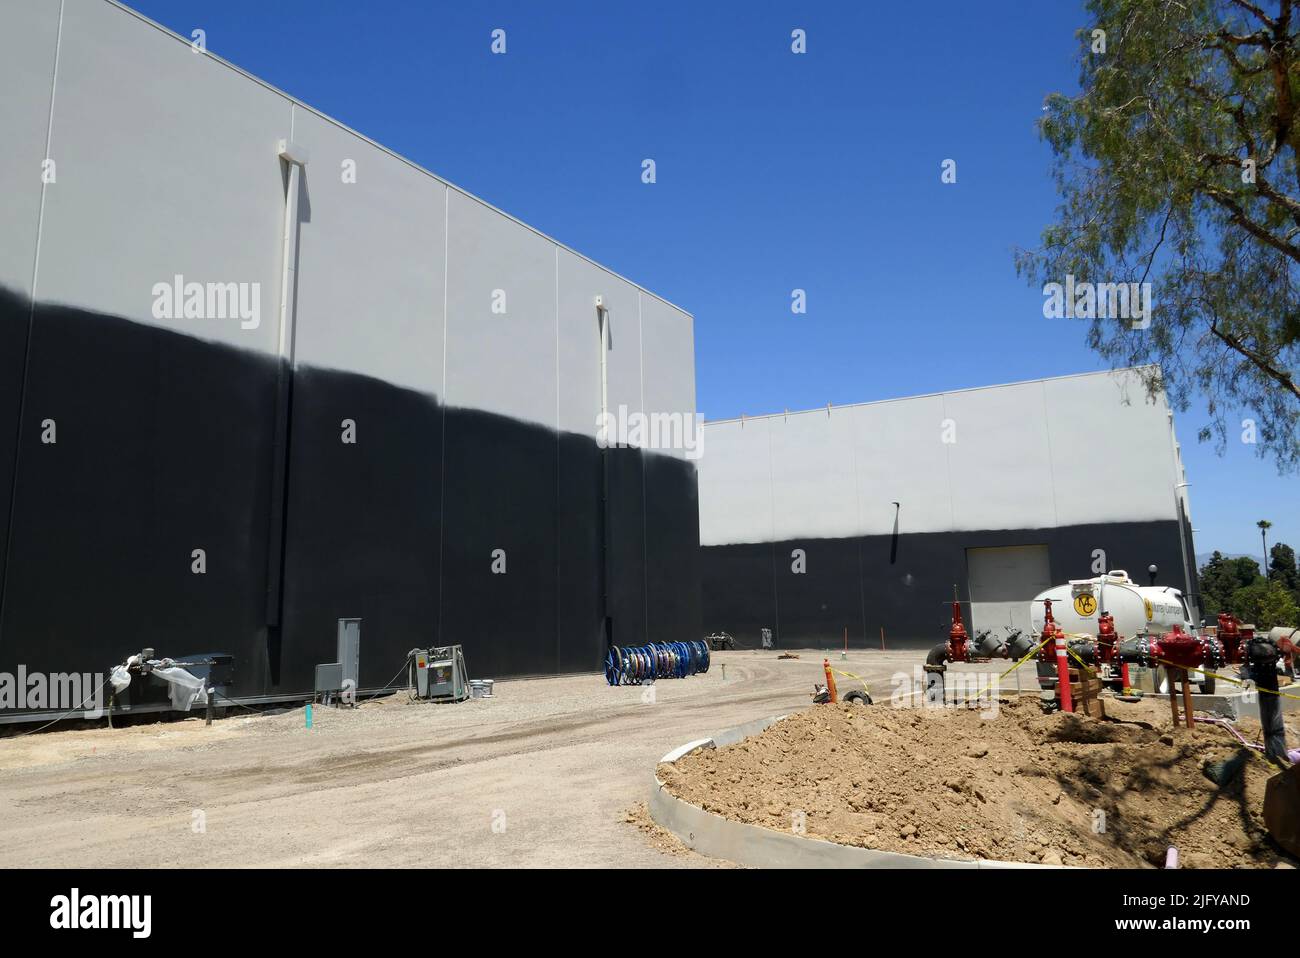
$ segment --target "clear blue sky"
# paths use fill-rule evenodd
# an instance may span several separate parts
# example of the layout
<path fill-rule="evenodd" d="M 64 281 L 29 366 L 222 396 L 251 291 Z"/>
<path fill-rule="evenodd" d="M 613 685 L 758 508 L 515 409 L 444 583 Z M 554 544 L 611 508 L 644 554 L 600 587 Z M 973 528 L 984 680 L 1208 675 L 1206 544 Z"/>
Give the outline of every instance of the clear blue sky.
<path fill-rule="evenodd" d="M 711 419 L 985 385 L 1103 368 L 1084 343 L 1084 323 L 1042 318 L 1042 295 L 1014 275 L 1012 250 L 1035 245 L 1055 206 L 1046 149 L 1033 129 L 1046 92 L 1076 88 L 1074 32 L 1085 20 L 1072 0 L 806 3 L 744 2 L 437 2 L 433 0 L 135 0 L 133 6 L 184 36 L 203 27 L 209 49 L 694 313 L 699 407 Z M 1195 438 L 1203 415 L 1196 408 L 1176 418 L 1190 480 L 1197 551 L 1260 552 L 1257 518 L 1275 522 L 1270 538 L 1300 546 L 1300 477 L 1283 477 L 1237 442 L 1221 458 Z M 789 36 L 795 27 L 807 30 L 808 53 L 792 55 Z M 793 288 L 808 290 L 807 315 L 789 311 Z M 507 30 L 507 55 L 490 54 L 490 32 Z M 940 163 L 957 160 L 957 184 L 940 183 Z M 657 163 L 657 184 L 640 182 L 642 159 Z"/>

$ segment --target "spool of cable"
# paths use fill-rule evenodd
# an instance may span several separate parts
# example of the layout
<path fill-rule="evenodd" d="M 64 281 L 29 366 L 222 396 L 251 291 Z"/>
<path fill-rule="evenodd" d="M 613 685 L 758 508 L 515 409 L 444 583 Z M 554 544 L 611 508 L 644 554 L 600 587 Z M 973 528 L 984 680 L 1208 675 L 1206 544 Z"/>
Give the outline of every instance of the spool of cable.
<path fill-rule="evenodd" d="M 605 676 L 609 685 L 637 685 L 662 678 L 682 678 L 707 672 L 710 664 L 710 651 L 707 642 L 696 640 L 689 642 L 653 643 L 638 647 L 613 647 L 608 651 L 605 662 Z"/>

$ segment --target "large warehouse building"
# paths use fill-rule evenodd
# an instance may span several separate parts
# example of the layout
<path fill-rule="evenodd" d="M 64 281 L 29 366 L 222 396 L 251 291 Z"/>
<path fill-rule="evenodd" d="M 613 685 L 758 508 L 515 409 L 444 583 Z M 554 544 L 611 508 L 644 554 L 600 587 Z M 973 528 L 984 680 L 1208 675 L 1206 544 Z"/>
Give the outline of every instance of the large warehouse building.
<path fill-rule="evenodd" d="M 1068 580 L 1123 568 L 1145 585 L 1148 567 L 1156 564 L 1161 583 L 1195 594 L 1194 552 L 1188 517 L 1186 483 L 1170 410 L 1162 393 L 1150 398 L 1134 370 L 1120 370 L 866 404 L 708 423 L 700 472 L 701 566 L 705 628 L 729 632 L 743 645 L 758 645 L 764 628 L 785 647 L 838 645 L 846 632 L 851 645 L 932 645 L 946 634 L 955 586 L 979 629 L 1029 628 L 1028 603 L 1039 591 Z"/>
<path fill-rule="evenodd" d="M 696 465 L 683 450 L 605 449 L 597 440 L 601 410 L 692 415 L 695 408 L 692 318 L 688 314 L 110 0 L 6 0 L 0 16 L 0 128 L 0 502 L 0 672 L 100 672 L 147 646 L 172 657 L 219 651 L 235 656 L 235 697 L 311 692 L 315 664 L 336 661 L 338 619 L 361 618 L 361 688 L 384 686 L 414 647 L 461 642 L 475 676 L 539 674 L 598 669 L 607 644 L 700 636 Z"/>
<path fill-rule="evenodd" d="M 943 636 L 955 587 L 979 629 L 1028 628 L 1028 600 L 1050 585 L 1118 568 L 1196 593 L 1185 478 L 1168 403 L 1125 370 L 707 424 L 701 462 L 689 433 L 696 411 L 692 316 L 111 0 L 8 0 L 0 14 L 0 125 L 0 463 L 0 673 L 102 673 L 145 647 L 175 658 L 221 652 L 235 657 L 230 696 L 251 700 L 311 694 L 317 665 L 338 660 L 339 620 L 361 619 L 360 688 L 377 689 L 403 677 L 409 649 L 461 643 L 473 674 L 493 677 L 598 670 L 607 648 L 726 631 L 753 646 L 768 629 L 779 646 L 931 646 Z M 614 448 L 601 439 L 608 415 L 640 437 Z M 678 419 L 678 431 L 638 430 L 635 417 Z"/>

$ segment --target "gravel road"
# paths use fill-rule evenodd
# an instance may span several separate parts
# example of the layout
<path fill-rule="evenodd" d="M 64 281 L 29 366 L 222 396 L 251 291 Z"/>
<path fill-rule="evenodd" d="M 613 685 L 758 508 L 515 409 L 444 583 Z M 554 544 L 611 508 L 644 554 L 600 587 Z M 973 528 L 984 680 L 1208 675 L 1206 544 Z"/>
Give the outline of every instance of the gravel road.
<path fill-rule="evenodd" d="M 315 709 L 314 729 L 307 730 L 301 706 L 273 715 L 235 711 L 209 728 L 196 718 L 116 729 L 88 728 L 0 738 L 0 866 L 107 867 L 194 866 L 355 866 L 684 867 L 716 864 L 691 852 L 667 850 L 628 820 L 630 810 L 646 799 L 656 761 L 672 747 L 757 718 L 808 706 L 812 684 L 821 677 L 822 652 L 801 652 L 799 659 L 779 660 L 775 651 L 716 653 L 708 674 L 659 682 L 654 689 L 607 687 L 600 674 L 496 682 L 496 697 L 454 705 L 411 703 L 404 692 L 351 709 Z M 923 652 L 858 652 L 843 661 L 831 652 L 832 665 L 867 677 L 877 695 L 889 695 L 889 675 L 921 663 Z"/>

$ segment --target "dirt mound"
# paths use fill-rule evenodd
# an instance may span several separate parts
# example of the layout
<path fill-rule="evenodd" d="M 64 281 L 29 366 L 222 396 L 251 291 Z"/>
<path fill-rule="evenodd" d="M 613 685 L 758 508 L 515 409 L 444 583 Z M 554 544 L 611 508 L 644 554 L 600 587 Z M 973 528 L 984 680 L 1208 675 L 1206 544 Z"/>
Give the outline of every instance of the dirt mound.
<path fill-rule="evenodd" d="M 1253 756 L 1234 780 L 1221 789 L 1204 776 L 1203 763 L 1231 758 L 1239 747 L 1225 730 L 1210 725 L 1173 729 L 1166 704 L 1106 702 L 1108 717 L 1102 721 L 1075 714 L 1045 714 L 1035 698 L 1002 703 L 995 716 L 973 710 L 816 705 L 734 746 L 697 752 L 657 771 L 673 795 L 728 818 L 780 830 L 803 827 L 807 835 L 843 843 L 905 853 L 1099 867 L 1163 866 L 1168 846 L 1177 846 L 1182 867 L 1270 867 L 1287 858 L 1267 839 L 1261 813 L 1265 781 L 1274 770 Z M 1258 736 L 1258 726 L 1243 720 L 1241 731 Z"/>

